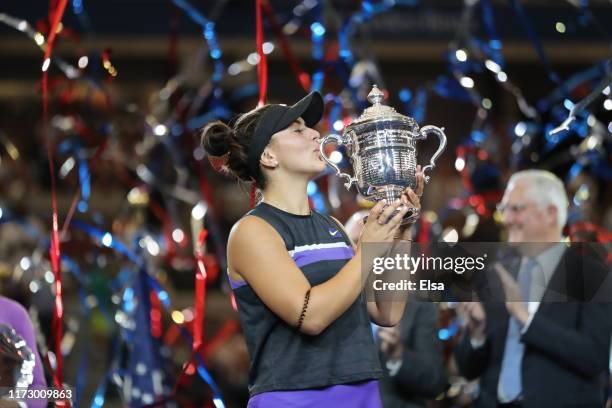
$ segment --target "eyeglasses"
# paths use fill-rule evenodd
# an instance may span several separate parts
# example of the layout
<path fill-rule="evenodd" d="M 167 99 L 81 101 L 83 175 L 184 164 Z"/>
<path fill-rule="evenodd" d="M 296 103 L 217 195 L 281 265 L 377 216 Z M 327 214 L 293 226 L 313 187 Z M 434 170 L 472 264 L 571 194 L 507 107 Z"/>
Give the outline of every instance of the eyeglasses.
<path fill-rule="evenodd" d="M 501 204 L 497 204 L 496 208 L 500 213 L 509 212 L 516 214 L 520 213 L 530 206 L 532 204 L 509 204 L 499 203 Z"/>

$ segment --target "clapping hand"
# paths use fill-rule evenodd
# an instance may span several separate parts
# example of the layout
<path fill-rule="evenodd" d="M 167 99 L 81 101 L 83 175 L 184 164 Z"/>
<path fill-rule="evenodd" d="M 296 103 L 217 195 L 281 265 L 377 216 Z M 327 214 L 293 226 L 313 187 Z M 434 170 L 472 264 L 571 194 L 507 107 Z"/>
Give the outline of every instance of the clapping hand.
<path fill-rule="evenodd" d="M 522 326 L 525 325 L 529 317 L 529 313 L 525 305 L 521 290 L 517 282 L 510 274 L 505 267 L 498 263 L 495 263 L 494 267 L 502 283 L 503 288 L 506 300 L 505 304 L 508 313 L 516 319 Z"/>
<path fill-rule="evenodd" d="M 466 320 L 468 329 L 471 339 L 478 341 L 484 340 L 485 332 L 486 314 L 482 305 L 480 302 L 461 302 L 457 309 L 458 314 Z"/>

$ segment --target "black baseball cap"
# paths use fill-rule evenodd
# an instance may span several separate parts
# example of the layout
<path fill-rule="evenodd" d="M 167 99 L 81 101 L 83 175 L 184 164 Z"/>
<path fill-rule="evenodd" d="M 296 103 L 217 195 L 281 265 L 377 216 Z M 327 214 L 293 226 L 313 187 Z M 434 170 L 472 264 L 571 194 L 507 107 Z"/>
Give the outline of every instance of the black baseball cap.
<path fill-rule="evenodd" d="M 285 129 L 301 117 L 308 127 L 312 127 L 320 121 L 324 111 L 324 103 L 321 95 L 318 91 L 313 91 L 292 106 L 277 104 L 273 104 L 268 107 L 259 120 L 249 147 L 248 158 L 248 164 L 252 175 L 254 176 L 258 173 L 260 157 L 271 138 L 274 134 Z"/>

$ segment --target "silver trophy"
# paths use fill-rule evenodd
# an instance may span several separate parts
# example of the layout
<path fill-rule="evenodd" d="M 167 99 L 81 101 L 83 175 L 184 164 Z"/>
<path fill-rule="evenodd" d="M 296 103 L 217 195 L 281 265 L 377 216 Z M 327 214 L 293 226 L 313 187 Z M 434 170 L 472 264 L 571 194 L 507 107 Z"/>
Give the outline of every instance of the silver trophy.
<path fill-rule="evenodd" d="M 439 146 L 427 165 L 422 168 L 424 173 L 431 171 L 435 166 L 435 162 L 446 147 L 446 136 L 442 128 L 434 126 L 424 126 L 421 130 L 413 118 L 399 114 L 391 107 L 382 104 L 385 95 L 374 85 L 368 96 L 368 101 L 373 105 L 366 109 L 361 116 L 346 127 L 342 135 L 331 134 L 322 139 L 320 146 L 321 157 L 335 170 L 337 175 L 346 179 L 345 186 L 348 190 L 355 183 L 359 192 L 364 198 L 375 202 L 385 199 L 389 202 L 397 201 L 407 187 L 416 188 L 416 177 L 417 157 L 416 142 L 427 138 L 428 133 L 435 133 L 439 140 Z M 341 172 L 337 165 L 325 155 L 324 146 L 333 141 L 339 145 L 344 145 L 353 168 L 354 176 Z M 406 215 L 404 222 L 414 222 L 420 214 L 414 211 Z M 425 175 L 425 182 L 429 181 L 429 176 Z"/>
<path fill-rule="evenodd" d="M 35 365 L 35 355 L 29 348 L 23 338 L 17 334 L 13 328 L 4 324 L 0 324 L 0 399 L 10 388 L 27 388 L 33 383 L 33 373 Z"/>

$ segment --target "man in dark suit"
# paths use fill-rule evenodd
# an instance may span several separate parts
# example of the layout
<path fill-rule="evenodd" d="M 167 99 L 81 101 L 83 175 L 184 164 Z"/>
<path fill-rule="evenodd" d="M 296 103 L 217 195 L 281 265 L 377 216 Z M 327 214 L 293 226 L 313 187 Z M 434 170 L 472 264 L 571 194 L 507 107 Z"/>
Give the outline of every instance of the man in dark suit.
<path fill-rule="evenodd" d="M 456 361 L 461 374 L 470 379 L 480 378 L 480 394 L 475 404 L 477 408 L 510 407 L 537 408 L 586 407 L 604 407 L 605 400 L 612 327 L 612 305 L 609 294 L 602 286 L 609 272 L 606 265 L 584 257 L 578 250 L 563 243 L 562 229 L 566 221 L 568 202 L 562 182 L 548 171 L 528 170 L 513 174 L 503 197 L 500 210 L 507 230 L 509 242 L 520 243 L 520 255 L 504 265 L 495 264 L 495 274 L 488 277 L 486 293 L 494 297 L 501 291 L 505 297 L 487 298 L 486 294 L 480 298 L 488 301 L 460 304 L 460 312 L 466 321 L 466 330 L 455 352 Z"/>
<path fill-rule="evenodd" d="M 380 343 L 384 375 L 380 382 L 381 395 L 384 408 L 416 408 L 426 407 L 426 400 L 434 398 L 446 389 L 447 382 L 444 369 L 440 343 L 437 333 L 437 309 L 436 304 L 429 302 L 410 302 L 398 326 L 387 328 L 380 328 L 378 332 Z"/>

